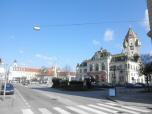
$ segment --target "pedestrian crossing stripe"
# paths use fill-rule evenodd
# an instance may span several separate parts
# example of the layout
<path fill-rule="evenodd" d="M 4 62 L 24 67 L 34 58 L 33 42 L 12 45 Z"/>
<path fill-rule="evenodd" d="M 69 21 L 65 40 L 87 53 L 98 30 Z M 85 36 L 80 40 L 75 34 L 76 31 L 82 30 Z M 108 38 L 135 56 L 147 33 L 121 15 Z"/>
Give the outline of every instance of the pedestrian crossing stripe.
<path fill-rule="evenodd" d="M 48 109 L 44 108 L 39 108 L 38 110 L 43 114 L 52 114 Z"/>
<path fill-rule="evenodd" d="M 140 114 L 140 113 L 126 109 L 125 109 L 121 107 L 116 107 L 109 105 L 98 103 L 98 105 L 109 108 L 121 111 L 127 112 L 133 114 Z"/>
<path fill-rule="evenodd" d="M 61 114 L 71 114 L 71 113 L 66 111 L 63 109 L 59 107 L 54 107 L 53 109 L 60 113 Z"/>
<path fill-rule="evenodd" d="M 132 106 L 128 106 L 120 105 L 121 107 L 132 110 L 140 112 L 147 113 L 149 112 L 149 110 L 143 109 L 138 109 L 140 108 L 136 106 L 130 107 Z M 106 104 L 114 106 L 115 104 L 115 106 L 119 106 L 119 104 L 113 103 L 106 103 Z"/>
<path fill-rule="evenodd" d="M 118 111 L 116 111 L 106 108 L 99 106 L 93 105 L 89 104 L 91 105 L 87 105 L 93 108 L 99 109 L 109 112 L 114 113 L 118 113 Z"/>
<path fill-rule="evenodd" d="M 109 114 L 102 111 L 96 110 L 96 109 L 85 106 L 81 105 L 78 105 L 78 107 L 83 109 L 86 110 L 90 111 L 96 114 Z"/>
<path fill-rule="evenodd" d="M 67 106 L 60 108 L 62 107 L 53 107 L 52 113 L 51 111 L 50 111 L 46 108 L 38 108 L 39 112 L 42 114 L 55 114 L 53 113 L 55 111 L 59 114 L 74 114 L 71 112 L 73 112 L 77 114 L 107 114 L 116 113 L 114 114 L 122 112 L 123 113 L 135 114 L 139 114 L 151 112 L 150 110 L 146 109 L 140 109 L 137 107 L 126 106 L 118 104 L 109 104 L 103 103 L 105 104 L 97 103 L 95 104 L 81 105 Z M 34 114 L 31 109 L 22 109 L 22 114 Z"/>
<path fill-rule="evenodd" d="M 22 114 L 35 114 L 30 110 L 32 109 L 22 109 Z"/>
<path fill-rule="evenodd" d="M 84 111 L 81 109 L 75 107 L 69 106 L 67 106 L 67 108 L 77 113 L 82 114 L 90 114 L 88 112 Z"/>

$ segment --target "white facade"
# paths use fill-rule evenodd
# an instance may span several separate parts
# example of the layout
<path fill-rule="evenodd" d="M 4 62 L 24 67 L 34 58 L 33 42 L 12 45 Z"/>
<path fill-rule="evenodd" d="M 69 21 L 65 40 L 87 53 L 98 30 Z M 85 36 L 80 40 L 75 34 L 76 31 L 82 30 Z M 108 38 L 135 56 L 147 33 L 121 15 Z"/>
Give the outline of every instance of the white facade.
<path fill-rule="evenodd" d="M 21 78 L 19 79 L 25 78 L 26 80 L 30 80 L 34 78 L 36 78 L 36 77 L 38 74 L 38 72 L 30 71 L 18 70 L 14 70 L 15 67 L 11 67 L 10 69 L 9 76 L 9 80 L 13 80 L 17 79 Z"/>
<path fill-rule="evenodd" d="M 14 62 L 14 63 L 11 67 L 10 65 L 8 79 L 9 81 L 16 80 L 20 81 L 21 80 L 30 80 L 34 78 L 36 78 L 36 77 L 39 73 L 39 69 L 37 68 L 31 68 L 22 66 L 18 66 L 16 62 Z"/>
<path fill-rule="evenodd" d="M 103 83 L 104 84 L 109 83 L 109 70 L 110 70 L 109 68 L 111 56 L 109 52 L 106 52 L 108 51 L 104 49 L 104 50 L 102 49 L 98 51 L 94 54 L 94 56 L 89 60 L 87 60 L 83 62 L 79 65 L 77 67 L 77 75 L 81 77 L 83 81 L 85 77 L 86 78 L 92 77 L 96 79 L 96 81 L 97 79 L 99 84 Z"/>
<path fill-rule="evenodd" d="M 141 44 L 135 32 L 130 28 L 129 28 L 123 44 L 124 48 L 124 53 L 123 53 L 112 55 L 104 49 L 97 51 L 91 59 L 83 61 L 80 65 L 78 63 L 77 68 L 77 76 L 81 76 L 83 80 L 85 77 L 89 77 L 91 76 L 98 80 L 99 84 L 112 83 L 119 84 L 121 85 L 127 83 L 136 83 L 138 82 L 145 83 L 145 79 L 144 76 L 140 76 L 139 73 L 140 52 L 140 48 Z"/>
<path fill-rule="evenodd" d="M 5 78 L 5 70 L 4 65 L 0 63 L 0 80 L 4 80 Z"/>

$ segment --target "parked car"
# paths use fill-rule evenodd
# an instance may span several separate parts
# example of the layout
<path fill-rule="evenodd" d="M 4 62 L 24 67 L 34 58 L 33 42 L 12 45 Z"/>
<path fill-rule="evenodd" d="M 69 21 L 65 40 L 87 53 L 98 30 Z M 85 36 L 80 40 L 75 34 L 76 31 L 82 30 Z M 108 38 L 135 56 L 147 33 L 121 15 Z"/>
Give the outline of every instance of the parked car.
<path fill-rule="evenodd" d="M 11 83 L 7 83 L 6 86 L 5 94 L 7 95 L 10 94 L 14 94 L 14 87 Z M 1 89 L 1 94 L 4 94 L 4 89 L 5 85 L 3 84 L 1 88 L 2 90 Z"/>
<path fill-rule="evenodd" d="M 134 88 L 136 86 L 134 84 L 130 83 L 126 83 L 125 87 L 128 88 Z"/>
<path fill-rule="evenodd" d="M 21 83 L 26 86 L 30 84 L 30 81 L 28 80 L 24 81 Z"/>
<path fill-rule="evenodd" d="M 137 83 L 133 86 L 135 86 L 135 88 L 141 88 L 145 87 L 145 84 L 141 83 Z"/>

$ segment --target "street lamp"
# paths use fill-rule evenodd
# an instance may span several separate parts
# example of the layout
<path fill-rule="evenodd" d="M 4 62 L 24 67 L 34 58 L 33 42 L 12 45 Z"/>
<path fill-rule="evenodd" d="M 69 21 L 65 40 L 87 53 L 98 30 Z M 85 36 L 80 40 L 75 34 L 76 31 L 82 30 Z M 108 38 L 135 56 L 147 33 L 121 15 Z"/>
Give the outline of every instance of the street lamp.
<path fill-rule="evenodd" d="M 41 27 L 40 29 L 40 26 L 35 26 L 32 28 L 36 31 L 40 31 Z"/>

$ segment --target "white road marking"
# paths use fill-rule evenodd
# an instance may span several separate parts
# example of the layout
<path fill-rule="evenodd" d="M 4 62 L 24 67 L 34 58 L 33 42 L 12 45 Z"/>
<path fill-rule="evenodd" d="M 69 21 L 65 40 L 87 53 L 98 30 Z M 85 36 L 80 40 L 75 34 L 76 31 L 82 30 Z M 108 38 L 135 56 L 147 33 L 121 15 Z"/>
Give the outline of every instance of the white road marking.
<path fill-rule="evenodd" d="M 44 108 L 39 108 L 38 110 L 43 114 L 52 114 L 48 109 Z"/>
<path fill-rule="evenodd" d="M 151 112 L 149 110 L 143 109 L 139 109 L 139 107 L 135 107 L 125 106 L 120 106 L 127 109 L 131 109 L 132 110 L 141 112 L 146 113 Z"/>
<path fill-rule="evenodd" d="M 18 90 L 16 89 L 15 91 L 17 92 L 19 96 L 23 101 L 28 108 L 32 107 L 29 105 L 29 104 L 24 98 Z"/>
<path fill-rule="evenodd" d="M 105 104 L 112 105 L 116 105 L 118 104 L 114 103 L 109 102 L 111 103 L 107 103 Z"/>
<path fill-rule="evenodd" d="M 35 114 L 30 110 L 32 109 L 22 109 L 23 114 Z"/>
<path fill-rule="evenodd" d="M 86 106 L 80 105 L 77 106 L 79 107 L 86 110 L 90 111 L 97 114 L 107 114 L 107 113 L 94 109 Z"/>
<path fill-rule="evenodd" d="M 124 109 L 121 107 L 116 107 L 109 105 L 97 103 L 98 105 L 109 108 L 115 109 L 121 111 L 128 112 L 134 114 L 140 114 L 140 113 L 133 111 L 125 109 Z"/>
<path fill-rule="evenodd" d="M 80 114 L 90 114 L 82 110 L 75 107 L 69 106 L 66 107 L 71 110 Z"/>
<path fill-rule="evenodd" d="M 112 103 L 107 103 L 105 104 L 113 105 L 117 105 L 122 107 L 128 109 L 141 112 L 146 113 L 150 112 L 150 110 L 142 109 L 140 109 L 137 107 L 126 106 L 118 104 Z"/>
<path fill-rule="evenodd" d="M 121 105 L 114 103 L 107 103 L 105 104 L 113 105 L 117 105 L 122 107 L 125 108 L 132 110 L 138 111 L 140 112 L 147 113 L 151 111 L 149 110 L 143 109 L 139 109 L 139 107 L 134 107 Z"/>
<path fill-rule="evenodd" d="M 72 114 L 66 111 L 61 108 L 57 107 L 52 108 L 61 114 Z"/>
<path fill-rule="evenodd" d="M 118 113 L 118 111 L 113 110 L 106 108 L 94 105 L 90 105 L 92 104 L 88 105 L 88 106 L 99 109 L 109 112 L 114 113 Z"/>

